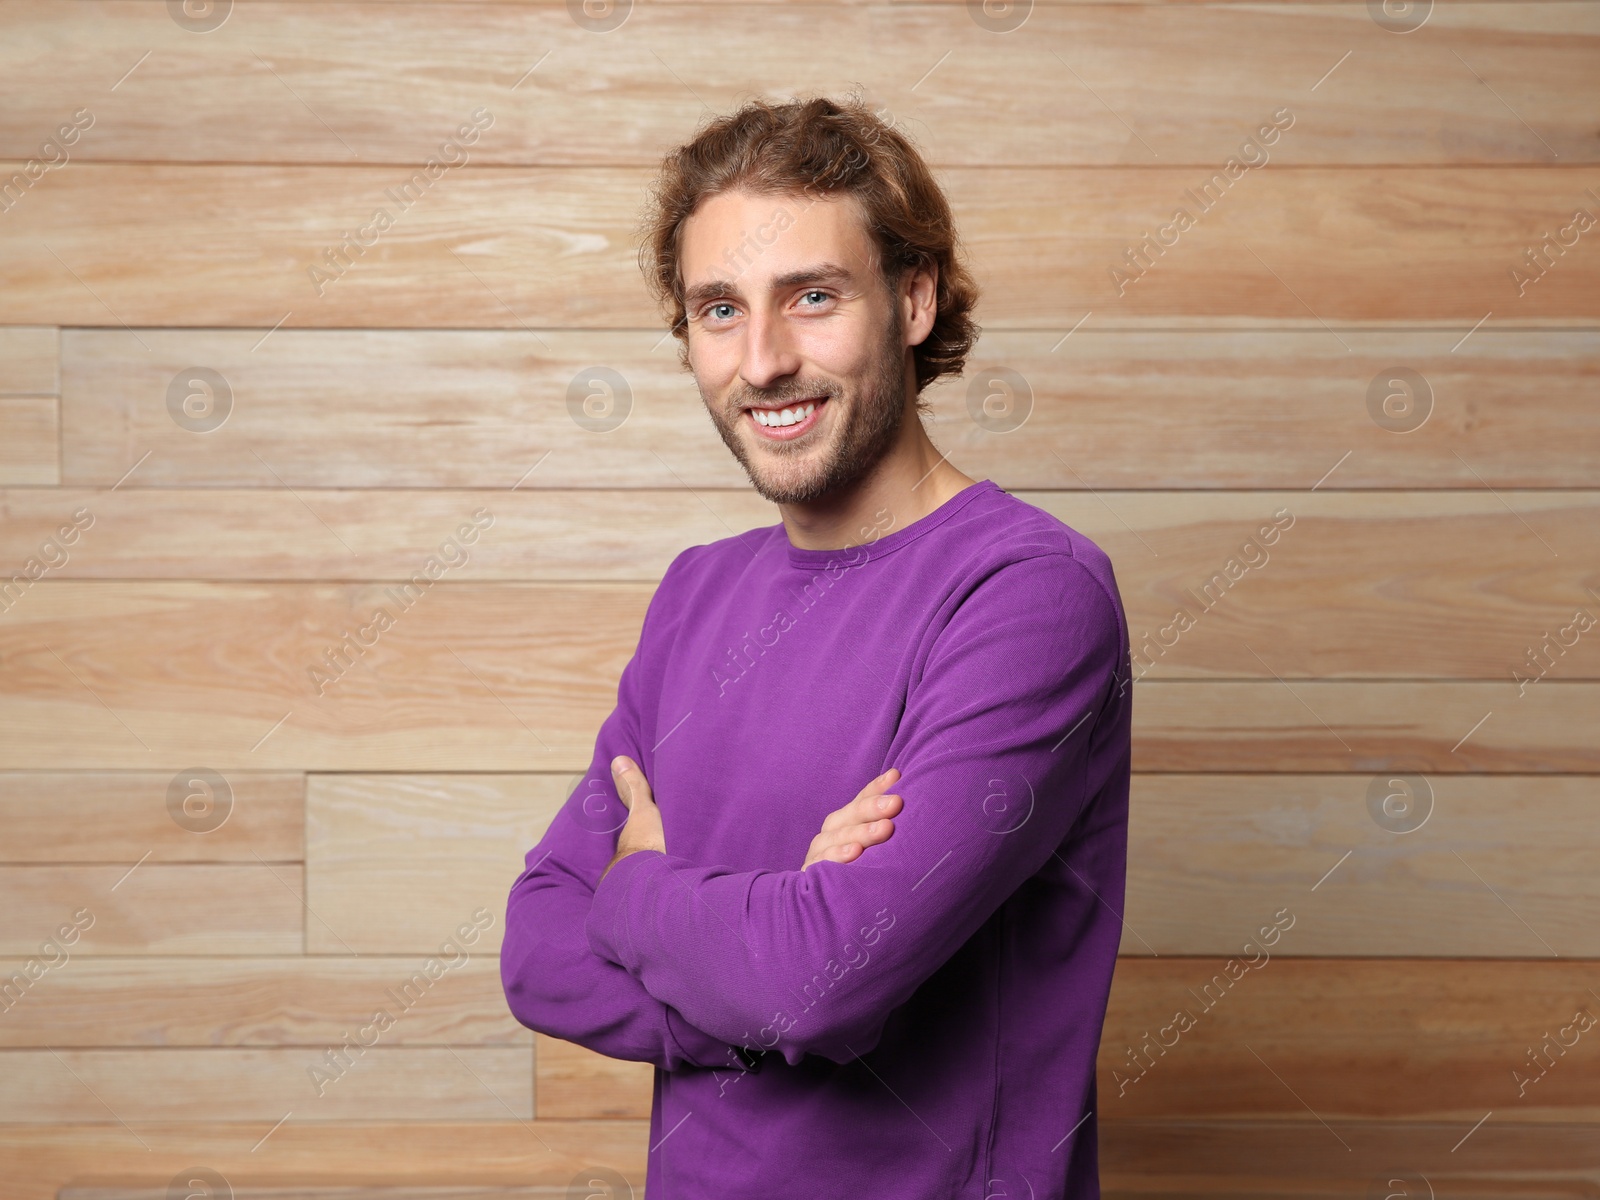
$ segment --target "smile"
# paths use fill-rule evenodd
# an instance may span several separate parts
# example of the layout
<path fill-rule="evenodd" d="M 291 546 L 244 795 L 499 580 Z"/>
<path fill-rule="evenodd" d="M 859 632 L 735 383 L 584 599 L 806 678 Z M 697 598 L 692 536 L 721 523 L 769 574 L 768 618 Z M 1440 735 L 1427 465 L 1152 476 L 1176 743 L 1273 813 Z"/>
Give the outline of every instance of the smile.
<path fill-rule="evenodd" d="M 783 441 L 792 440 L 803 435 L 817 423 L 821 411 L 827 402 L 827 396 L 812 399 L 777 408 L 749 408 L 745 410 L 760 436 L 769 440 Z"/>

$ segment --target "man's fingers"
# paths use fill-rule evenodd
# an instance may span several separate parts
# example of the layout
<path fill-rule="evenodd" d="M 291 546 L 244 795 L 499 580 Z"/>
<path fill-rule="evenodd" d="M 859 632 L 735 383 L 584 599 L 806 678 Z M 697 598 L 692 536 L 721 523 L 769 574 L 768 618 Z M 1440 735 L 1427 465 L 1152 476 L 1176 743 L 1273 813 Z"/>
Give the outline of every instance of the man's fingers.
<path fill-rule="evenodd" d="M 632 810 L 636 797 L 648 802 L 653 801 L 653 794 L 641 770 L 631 758 L 625 755 L 619 755 L 611 761 L 611 768 L 614 782 L 620 799 L 625 806 Z"/>

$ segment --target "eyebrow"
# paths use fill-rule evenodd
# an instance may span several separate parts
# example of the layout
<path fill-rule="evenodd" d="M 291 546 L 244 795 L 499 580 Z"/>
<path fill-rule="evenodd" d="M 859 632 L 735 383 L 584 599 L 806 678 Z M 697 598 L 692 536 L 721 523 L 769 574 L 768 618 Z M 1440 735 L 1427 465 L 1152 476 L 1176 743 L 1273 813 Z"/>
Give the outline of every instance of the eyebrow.
<path fill-rule="evenodd" d="M 772 289 L 780 291 L 807 284 L 837 284 L 850 281 L 854 277 L 847 269 L 835 263 L 825 262 L 814 267 L 793 271 L 777 277 L 772 281 Z M 692 309 L 707 301 L 723 297 L 743 298 L 736 281 L 732 279 L 715 279 L 689 287 L 685 292 L 684 303 L 686 309 Z"/>

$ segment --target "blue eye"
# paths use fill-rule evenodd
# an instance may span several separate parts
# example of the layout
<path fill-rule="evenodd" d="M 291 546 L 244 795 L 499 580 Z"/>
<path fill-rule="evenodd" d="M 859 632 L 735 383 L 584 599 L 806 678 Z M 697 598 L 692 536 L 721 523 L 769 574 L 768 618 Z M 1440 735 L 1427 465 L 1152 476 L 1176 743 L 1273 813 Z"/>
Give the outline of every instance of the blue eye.
<path fill-rule="evenodd" d="M 825 302 L 829 295 L 825 292 L 817 289 L 814 289 L 803 294 L 808 297 L 813 296 L 820 296 Z"/>
<path fill-rule="evenodd" d="M 715 317 L 717 309 L 730 309 L 734 306 L 725 302 L 712 305 L 707 311 Z"/>

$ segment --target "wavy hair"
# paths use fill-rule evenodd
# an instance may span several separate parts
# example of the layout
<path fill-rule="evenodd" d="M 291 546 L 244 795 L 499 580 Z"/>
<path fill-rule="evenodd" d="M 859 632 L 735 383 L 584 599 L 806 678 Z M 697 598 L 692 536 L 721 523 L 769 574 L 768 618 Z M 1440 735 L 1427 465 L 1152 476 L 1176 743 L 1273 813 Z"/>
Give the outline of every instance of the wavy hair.
<path fill-rule="evenodd" d="M 652 189 L 640 231 L 640 266 L 680 345 L 680 359 L 687 370 L 688 347 L 679 253 L 683 225 L 703 200 L 725 192 L 822 197 L 843 193 L 856 198 L 878 252 L 880 277 L 892 291 L 908 268 L 936 267 L 935 321 L 927 339 L 913 348 L 917 392 L 944 375 L 959 375 L 980 330 L 973 317 L 979 289 L 966 266 L 949 203 L 913 142 L 854 95 L 840 103 L 823 97 L 775 103 L 757 99 L 704 125 L 692 140 L 666 155 Z"/>

